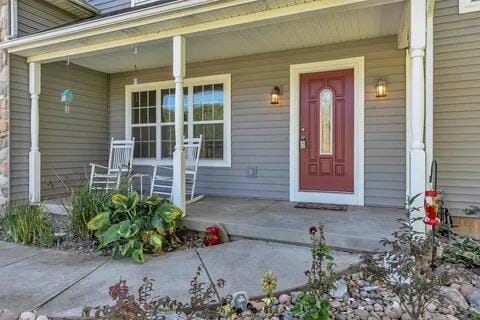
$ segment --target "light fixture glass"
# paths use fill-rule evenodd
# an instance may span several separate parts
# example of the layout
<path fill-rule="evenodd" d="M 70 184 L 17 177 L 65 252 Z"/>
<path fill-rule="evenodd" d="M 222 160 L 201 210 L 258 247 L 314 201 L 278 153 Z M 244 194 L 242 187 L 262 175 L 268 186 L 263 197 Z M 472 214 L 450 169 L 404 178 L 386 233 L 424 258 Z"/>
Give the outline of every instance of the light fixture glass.
<path fill-rule="evenodd" d="M 377 80 L 376 89 L 376 97 L 386 97 L 387 95 L 387 83 L 384 78 L 380 78 Z"/>
<path fill-rule="evenodd" d="M 273 105 L 279 104 L 280 90 L 281 89 L 277 86 L 276 86 L 272 89 L 271 96 L 271 104 L 275 104 Z"/>

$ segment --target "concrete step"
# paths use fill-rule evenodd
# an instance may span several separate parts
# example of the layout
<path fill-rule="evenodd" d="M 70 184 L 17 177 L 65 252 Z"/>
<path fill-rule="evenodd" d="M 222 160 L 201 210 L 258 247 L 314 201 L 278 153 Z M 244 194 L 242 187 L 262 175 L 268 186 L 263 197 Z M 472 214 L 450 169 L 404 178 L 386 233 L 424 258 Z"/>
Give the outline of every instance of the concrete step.
<path fill-rule="evenodd" d="M 225 222 L 220 223 L 224 227 L 225 231 L 232 237 L 237 237 L 256 240 L 261 240 L 298 245 L 307 246 L 311 245 L 310 236 L 306 230 L 287 229 L 275 227 L 268 227 L 250 224 L 244 224 Z M 335 249 L 344 250 L 354 252 L 371 252 L 382 248 L 378 238 L 371 238 L 366 235 L 360 237 L 351 235 L 344 233 L 340 234 L 328 229 L 328 224 L 325 231 L 326 242 L 329 246 Z M 208 220 L 197 217 L 190 217 L 188 216 L 183 219 L 183 223 L 186 228 L 197 231 L 204 231 L 208 227 L 218 223 L 212 220 Z"/>

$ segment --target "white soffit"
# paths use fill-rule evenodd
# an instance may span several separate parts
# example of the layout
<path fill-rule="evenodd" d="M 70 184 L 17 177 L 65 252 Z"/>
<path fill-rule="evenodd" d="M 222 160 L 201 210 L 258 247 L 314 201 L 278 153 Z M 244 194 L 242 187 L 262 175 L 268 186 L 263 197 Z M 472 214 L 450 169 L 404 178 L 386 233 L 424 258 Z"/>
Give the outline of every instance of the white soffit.
<path fill-rule="evenodd" d="M 100 11 L 83 0 L 44 0 L 44 1 L 53 5 L 65 11 L 70 13 L 79 18 L 83 19 L 92 17 L 96 15 L 100 14 Z"/>
<path fill-rule="evenodd" d="M 393 3 L 389 4 L 327 14 L 307 14 L 284 21 L 246 27 L 240 29 L 228 30 L 190 35 L 187 39 L 186 45 L 187 51 L 187 61 L 191 63 L 261 53 L 333 44 L 342 42 L 360 40 L 392 35 L 397 33 L 401 18 L 403 3 Z M 144 69 L 171 65 L 172 57 L 171 41 L 167 40 L 138 44 L 138 54 L 134 60 L 133 46 L 124 47 L 96 53 L 95 55 L 77 58 L 70 58 L 72 62 L 89 68 L 108 73 L 116 73 L 132 70 L 135 63 L 138 69 Z"/>

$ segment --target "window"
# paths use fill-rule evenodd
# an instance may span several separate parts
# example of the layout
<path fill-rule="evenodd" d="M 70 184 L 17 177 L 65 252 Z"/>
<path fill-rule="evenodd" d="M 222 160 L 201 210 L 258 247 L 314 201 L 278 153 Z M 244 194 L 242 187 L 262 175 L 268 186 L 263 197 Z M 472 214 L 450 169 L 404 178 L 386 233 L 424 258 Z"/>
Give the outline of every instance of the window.
<path fill-rule="evenodd" d="M 324 89 L 320 94 L 320 131 L 320 155 L 330 155 L 333 153 L 332 148 L 333 129 L 332 125 L 333 111 L 333 94 L 332 90 L 328 89 Z"/>
<path fill-rule="evenodd" d="M 460 14 L 478 11 L 480 11 L 480 0 L 459 0 L 459 12 Z"/>
<path fill-rule="evenodd" d="M 126 86 L 126 138 L 135 137 L 134 163 L 139 165 L 162 164 L 171 163 L 175 146 L 175 85 L 173 81 L 161 82 Z M 231 153 L 230 136 L 231 119 L 230 114 L 230 75 L 220 75 L 216 76 L 185 79 L 184 86 L 184 137 L 196 137 L 203 136 L 203 140 L 200 165 L 205 166 L 230 166 Z"/>

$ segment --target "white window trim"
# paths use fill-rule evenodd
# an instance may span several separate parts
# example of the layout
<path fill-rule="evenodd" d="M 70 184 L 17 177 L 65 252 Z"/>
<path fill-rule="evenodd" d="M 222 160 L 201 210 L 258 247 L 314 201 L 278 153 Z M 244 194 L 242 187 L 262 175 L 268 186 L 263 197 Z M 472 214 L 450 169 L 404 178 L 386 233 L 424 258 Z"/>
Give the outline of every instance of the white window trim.
<path fill-rule="evenodd" d="M 294 65 L 290 65 L 290 86 L 291 90 L 290 95 L 290 201 L 355 205 L 364 206 L 364 100 L 365 86 L 364 79 L 365 75 L 364 68 L 364 57 L 358 57 Z M 301 191 L 299 187 L 299 167 L 300 169 L 299 156 L 300 104 L 300 74 L 338 70 L 354 68 L 354 159 L 354 193 L 340 192 L 329 192 Z"/>
<path fill-rule="evenodd" d="M 459 0 L 459 14 L 461 14 L 473 12 L 480 11 L 480 1 L 468 0 Z"/>
<path fill-rule="evenodd" d="M 224 127 L 224 159 L 200 159 L 199 166 L 205 167 L 231 167 L 231 74 L 224 74 L 203 77 L 187 78 L 184 81 L 184 87 L 190 87 L 207 83 L 223 83 L 224 87 L 224 117 L 223 121 Z M 156 103 L 157 113 L 157 119 L 160 119 L 161 103 L 160 90 L 175 87 L 173 79 L 168 81 L 164 81 L 129 85 L 125 85 L 125 135 L 126 139 L 132 139 L 132 133 L 131 113 L 132 105 L 132 93 L 138 91 L 157 90 L 157 99 Z M 173 159 L 137 158 L 134 158 L 133 165 L 173 165 Z M 156 122 L 157 134 L 157 157 L 160 153 L 160 122 Z M 193 120 L 193 114 L 189 111 L 189 127 Z M 189 110 L 193 109 L 193 98 L 189 103 Z M 192 96 L 190 90 L 188 95 Z"/>

